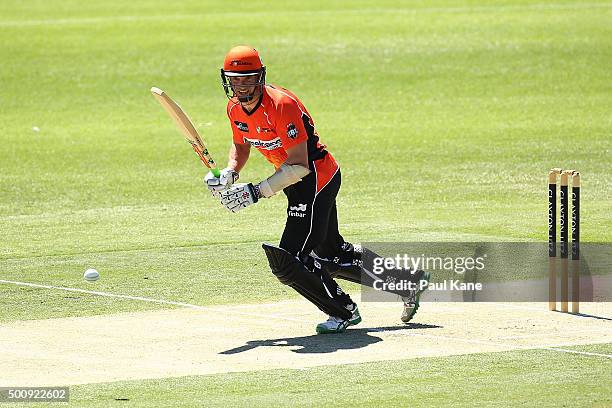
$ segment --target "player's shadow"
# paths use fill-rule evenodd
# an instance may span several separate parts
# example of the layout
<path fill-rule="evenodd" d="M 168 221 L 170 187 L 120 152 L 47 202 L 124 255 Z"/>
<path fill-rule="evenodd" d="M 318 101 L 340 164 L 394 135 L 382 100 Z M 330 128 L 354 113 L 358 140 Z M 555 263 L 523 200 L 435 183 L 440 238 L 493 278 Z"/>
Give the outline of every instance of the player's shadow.
<path fill-rule="evenodd" d="M 306 336 L 247 341 L 245 345 L 220 352 L 219 354 L 230 355 L 240 353 L 254 349 L 258 347 L 300 347 L 291 351 L 297 353 L 305 354 L 312 353 L 330 353 L 338 350 L 357 349 L 382 341 L 380 337 L 370 334 L 378 332 L 391 331 L 417 330 L 435 328 L 440 328 L 441 326 L 416 323 L 412 323 L 402 326 L 395 326 L 368 328 L 357 329 L 357 328 L 348 329 L 344 333 L 336 334 L 328 334 L 324 335 L 318 334 Z"/>

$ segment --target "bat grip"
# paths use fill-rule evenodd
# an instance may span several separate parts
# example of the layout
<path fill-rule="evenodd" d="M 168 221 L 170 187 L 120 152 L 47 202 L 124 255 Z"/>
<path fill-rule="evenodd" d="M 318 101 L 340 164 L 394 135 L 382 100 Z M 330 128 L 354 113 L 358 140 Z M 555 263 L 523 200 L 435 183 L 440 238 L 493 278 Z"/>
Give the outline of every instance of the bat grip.
<path fill-rule="evenodd" d="M 220 176 L 220 170 L 216 167 L 212 168 L 211 167 L 211 171 L 216 178 L 219 178 Z"/>

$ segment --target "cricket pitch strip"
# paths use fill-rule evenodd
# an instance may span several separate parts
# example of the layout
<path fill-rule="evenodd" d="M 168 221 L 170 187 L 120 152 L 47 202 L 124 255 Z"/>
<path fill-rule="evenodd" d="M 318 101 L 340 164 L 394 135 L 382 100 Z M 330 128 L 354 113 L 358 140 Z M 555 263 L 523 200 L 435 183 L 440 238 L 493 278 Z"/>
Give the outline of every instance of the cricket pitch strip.
<path fill-rule="evenodd" d="M 288 368 L 297 369 L 325 365 L 331 365 L 526 349 L 540 349 L 544 352 L 566 352 L 590 355 L 599 358 L 612 358 L 606 354 L 584 353 L 565 348 L 576 345 L 612 342 L 612 303 L 585 303 L 579 316 L 548 312 L 546 303 L 424 303 L 412 323 L 406 326 L 399 321 L 400 303 L 361 303 L 360 308 L 364 321 L 341 334 L 319 335 L 314 334 L 315 324 L 327 318 L 306 301 L 287 301 L 273 304 L 218 306 L 211 310 L 176 309 L 86 317 L 9 322 L 0 325 L 0 373 L 0 386 L 53 386 L 142 379 Z"/>

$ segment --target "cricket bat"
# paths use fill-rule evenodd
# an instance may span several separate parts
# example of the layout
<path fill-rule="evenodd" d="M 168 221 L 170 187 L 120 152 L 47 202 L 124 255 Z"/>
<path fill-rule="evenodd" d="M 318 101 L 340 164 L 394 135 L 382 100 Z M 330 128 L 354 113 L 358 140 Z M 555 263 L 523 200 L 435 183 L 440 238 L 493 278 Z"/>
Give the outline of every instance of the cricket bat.
<path fill-rule="evenodd" d="M 190 119 L 180 106 L 162 90 L 156 87 L 151 87 L 152 94 L 167 112 L 190 144 L 200 159 L 204 166 L 210 169 L 215 177 L 219 177 L 220 173 L 215 161 L 213 159 L 198 132 Z"/>

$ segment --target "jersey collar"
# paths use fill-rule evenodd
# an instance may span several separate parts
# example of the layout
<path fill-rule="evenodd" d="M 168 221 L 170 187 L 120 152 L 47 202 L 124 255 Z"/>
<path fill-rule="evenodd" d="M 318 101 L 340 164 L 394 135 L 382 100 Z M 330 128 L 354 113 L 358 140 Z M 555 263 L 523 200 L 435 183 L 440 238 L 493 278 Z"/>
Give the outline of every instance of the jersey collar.
<path fill-rule="evenodd" d="M 261 105 L 265 95 L 265 86 L 264 89 L 260 98 L 259 99 L 259 100 L 254 107 L 252 111 L 247 111 L 241 104 L 241 107 L 244 113 L 249 116 L 256 112 L 260 105 Z"/>

